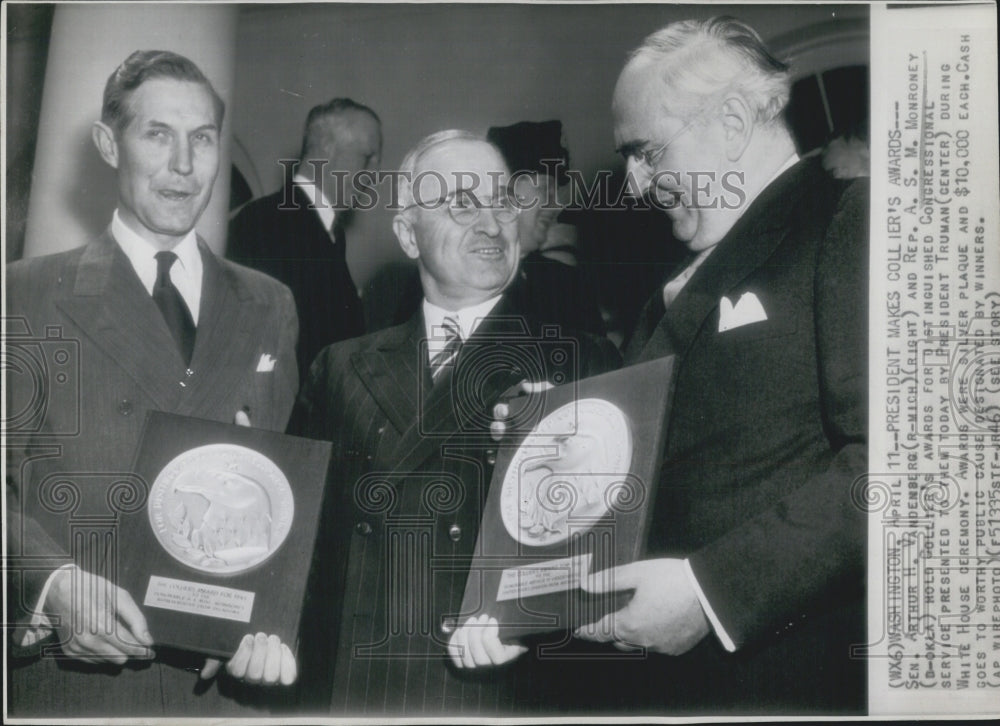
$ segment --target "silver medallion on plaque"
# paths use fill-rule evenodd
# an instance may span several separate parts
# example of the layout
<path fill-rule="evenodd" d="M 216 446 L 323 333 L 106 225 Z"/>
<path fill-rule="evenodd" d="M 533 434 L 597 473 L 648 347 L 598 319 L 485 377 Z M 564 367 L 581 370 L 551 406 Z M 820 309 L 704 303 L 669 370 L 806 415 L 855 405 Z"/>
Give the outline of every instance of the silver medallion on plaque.
<path fill-rule="evenodd" d="M 618 407 L 603 399 L 589 398 L 564 405 L 543 419 L 524 440 L 513 457 L 504 477 L 500 500 L 503 523 L 511 537 L 524 545 L 543 546 L 562 542 L 573 532 L 585 530 L 612 509 L 625 490 L 632 457 L 632 439 L 627 417 Z"/>
<path fill-rule="evenodd" d="M 276 464 L 258 451 L 234 444 L 212 444 L 191 449 L 175 457 L 157 474 L 150 491 L 148 509 L 150 524 L 161 546 L 177 560 L 199 571 L 217 574 L 233 574 L 245 571 L 266 560 L 279 548 L 289 533 L 294 515 L 294 498 L 288 480 Z"/>

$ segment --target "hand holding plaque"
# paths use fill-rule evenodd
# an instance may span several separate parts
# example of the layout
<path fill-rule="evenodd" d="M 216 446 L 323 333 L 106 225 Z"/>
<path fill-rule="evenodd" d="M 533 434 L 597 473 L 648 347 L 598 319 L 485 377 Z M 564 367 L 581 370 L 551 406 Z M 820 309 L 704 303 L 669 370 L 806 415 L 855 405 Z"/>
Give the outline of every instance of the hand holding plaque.
<path fill-rule="evenodd" d="M 469 646 L 463 657 L 476 665 L 495 663 L 490 650 L 494 622 L 499 643 L 511 643 L 524 636 L 576 629 L 626 605 L 632 592 L 586 592 L 580 585 L 590 574 L 632 562 L 641 557 L 662 452 L 673 373 L 673 358 L 665 358 L 510 401 L 500 415 L 512 413 L 509 421 L 498 421 L 491 431 L 503 444 L 497 458 L 459 619 L 465 632 L 452 639 L 452 644 Z"/>
<path fill-rule="evenodd" d="M 157 644 L 230 659 L 226 672 L 252 682 L 274 683 L 294 678 L 294 651 L 331 445 L 262 430 L 154 412 L 148 416 L 134 469 L 141 481 L 150 483 L 146 495 L 124 502 L 119 515 L 119 566 L 121 584 L 136 596 Z M 210 677 L 220 667 L 210 662 L 205 669 Z"/>

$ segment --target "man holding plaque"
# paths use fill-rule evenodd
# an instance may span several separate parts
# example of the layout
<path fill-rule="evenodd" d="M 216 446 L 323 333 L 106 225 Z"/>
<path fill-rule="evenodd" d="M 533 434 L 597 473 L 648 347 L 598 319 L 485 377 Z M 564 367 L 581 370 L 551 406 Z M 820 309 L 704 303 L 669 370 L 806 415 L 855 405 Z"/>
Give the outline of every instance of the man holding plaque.
<path fill-rule="evenodd" d="M 106 233 L 81 249 L 15 263 L 7 269 L 8 355 L 21 363 L 8 374 L 8 459 L 7 506 L 9 613 L 14 625 L 7 687 L 11 713 L 18 716 L 79 717 L 253 714 L 261 692 L 238 683 L 291 683 L 296 665 L 289 648 L 273 636 L 247 634 L 216 686 L 209 679 L 219 664 L 205 661 L 189 654 L 150 650 L 155 641 L 135 600 L 142 596 L 116 586 L 116 564 L 130 550 L 114 536 L 116 512 L 142 496 L 145 483 L 128 474 L 147 411 L 157 410 L 281 431 L 287 420 L 298 384 L 294 347 L 298 322 L 289 290 L 276 281 L 216 257 L 193 230 L 208 203 L 218 170 L 224 103 L 192 61 L 167 51 L 135 51 L 111 74 L 105 87 L 101 120 L 93 125 L 93 138 L 100 155 L 117 173 L 118 205 Z"/>
<path fill-rule="evenodd" d="M 675 354 L 678 362 L 664 458 L 644 560 L 591 576 L 589 591 L 635 590 L 628 606 L 576 631 L 579 638 L 643 652 L 608 669 L 598 658 L 579 666 L 560 662 L 562 680 L 576 685 L 559 697 L 566 704 L 668 714 L 721 713 L 859 713 L 865 709 L 864 659 L 851 656 L 851 646 L 866 643 L 863 598 L 866 519 L 859 487 L 866 471 L 867 289 L 867 186 L 842 183 L 826 175 L 818 158 L 800 160 L 782 114 L 789 97 L 789 67 L 772 56 L 753 29 L 731 17 L 673 23 L 648 37 L 631 55 L 618 80 L 613 103 L 616 142 L 633 183 L 670 217 L 676 238 L 687 243 L 689 258 L 647 305 L 625 354 L 628 365 Z"/>
<path fill-rule="evenodd" d="M 530 680 L 528 660 L 485 678 L 451 667 L 446 651 L 456 626 L 496 450 L 489 433 L 494 403 L 523 381 L 560 383 L 618 367 L 618 353 L 608 341 L 573 335 L 521 314 L 505 291 L 516 273 L 519 256 L 516 207 L 508 195 L 508 171 L 498 150 L 479 137 L 463 131 L 444 131 L 423 139 L 405 158 L 398 173 L 400 210 L 392 225 L 403 251 L 418 264 L 424 297 L 420 311 L 403 325 L 330 346 L 314 362 L 289 426 L 292 433 L 334 442 L 324 510 L 325 522 L 316 548 L 308 647 L 301 655 L 304 708 L 325 714 L 380 716 L 489 715 L 533 708 L 531 703 L 518 698 Z M 501 645 L 495 632 L 485 643 L 500 661 L 521 652 L 521 647 Z"/>

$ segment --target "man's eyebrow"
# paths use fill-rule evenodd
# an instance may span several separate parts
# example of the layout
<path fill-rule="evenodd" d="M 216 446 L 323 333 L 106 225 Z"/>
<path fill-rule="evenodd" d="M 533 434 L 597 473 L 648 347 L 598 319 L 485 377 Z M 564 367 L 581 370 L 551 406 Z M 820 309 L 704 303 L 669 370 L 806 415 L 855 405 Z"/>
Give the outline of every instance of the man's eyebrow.
<path fill-rule="evenodd" d="M 147 122 L 147 126 L 154 128 L 172 129 L 173 127 L 168 123 L 152 119 Z M 217 125 L 213 123 L 204 124 L 192 130 L 190 133 L 194 133 L 202 131 L 218 131 Z"/>
<path fill-rule="evenodd" d="M 646 146 L 647 142 L 643 140 L 631 140 L 622 144 L 615 149 L 616 153 L 628 156 L 643 149 Z"/>

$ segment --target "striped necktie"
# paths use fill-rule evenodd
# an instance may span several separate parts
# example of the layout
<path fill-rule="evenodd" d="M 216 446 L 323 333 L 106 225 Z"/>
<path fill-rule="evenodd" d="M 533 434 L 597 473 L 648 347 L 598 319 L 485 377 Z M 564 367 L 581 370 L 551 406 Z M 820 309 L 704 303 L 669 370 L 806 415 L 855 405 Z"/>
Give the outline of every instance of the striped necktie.
<path fill-rule="evenodd" d="M 440 326 L 444 329 L 446 335 L 445 344 L 430 360 L 432 380 L 436 383 L 440 378 L 440 374 L 452 364 L 458 353 L 462 343 L 460 326 L 458 319 L 447 315 Z"/>

